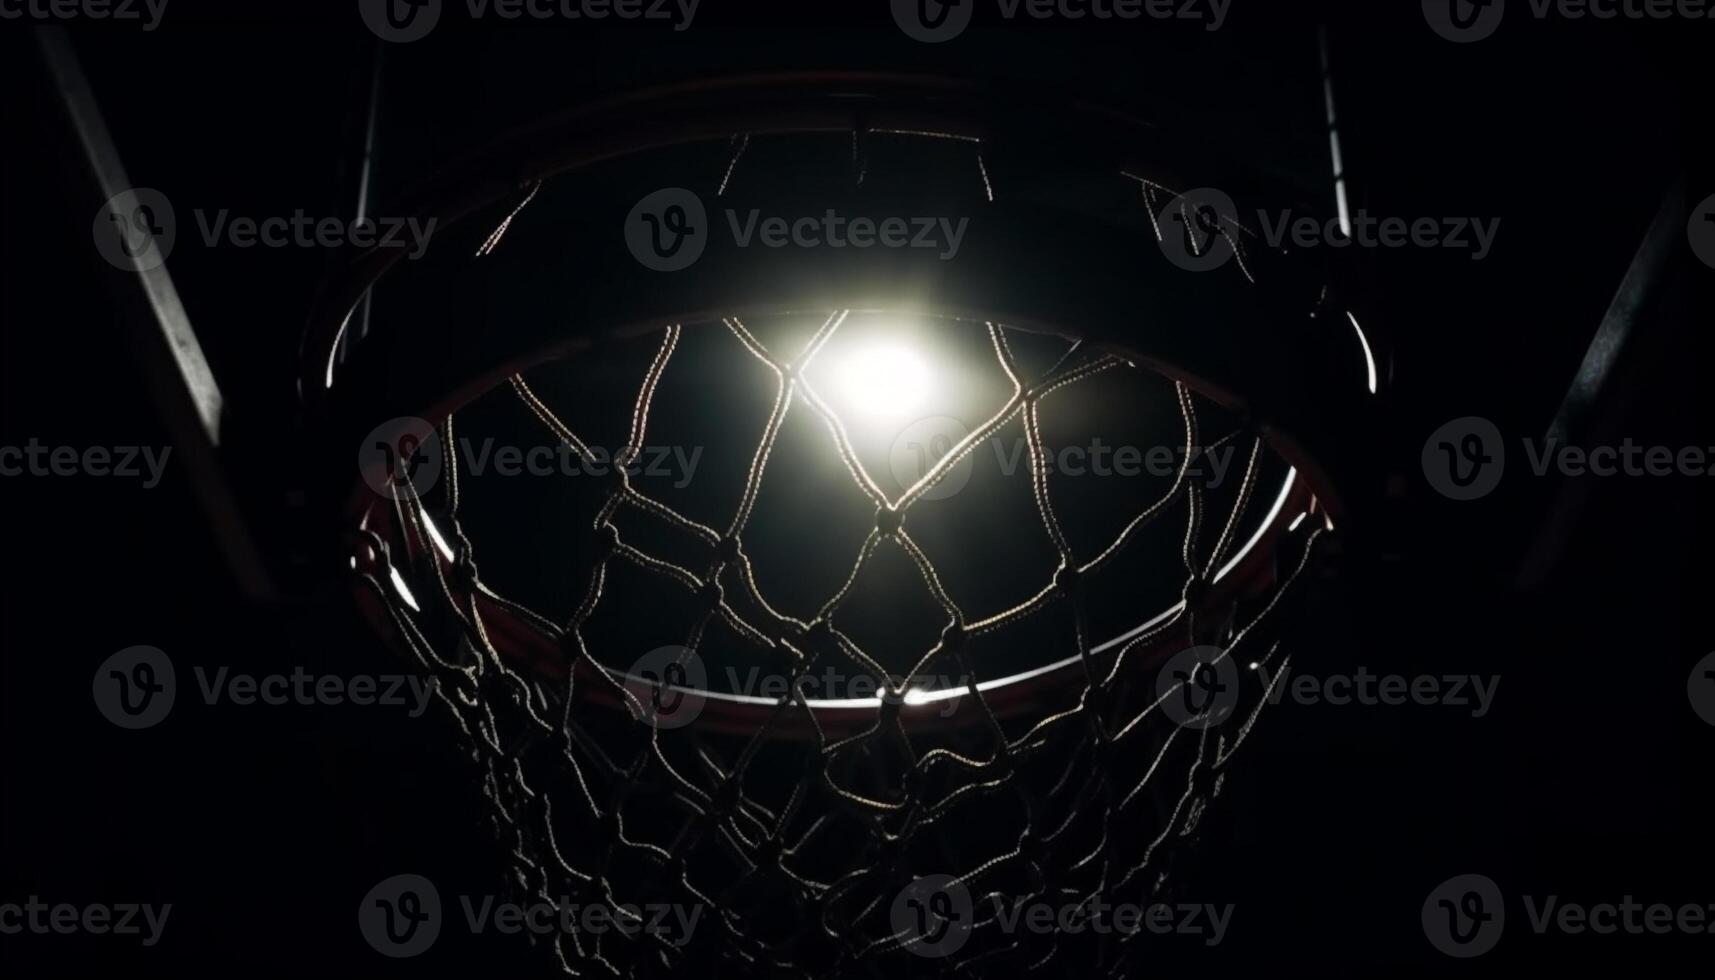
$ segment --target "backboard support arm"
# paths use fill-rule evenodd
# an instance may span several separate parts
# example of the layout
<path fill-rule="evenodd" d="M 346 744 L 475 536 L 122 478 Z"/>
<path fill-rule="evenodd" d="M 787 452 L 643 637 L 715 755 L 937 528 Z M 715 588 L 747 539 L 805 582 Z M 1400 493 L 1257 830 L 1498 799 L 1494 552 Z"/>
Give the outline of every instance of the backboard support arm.
<path fill-rule="evenodd" d="M 244 596 L 257 601 L 278 601 L 280 594 L 240 506 L 220 456 L 225 399 L 165 264 L 151 269 L 104 269 L 118 301 L 120 326 L 135 353 L 149 393 L 182 460 L 196 501 L 211 523 L 214 540 Z M 37 45 L 87 166 L 89 200 L 97 206 L 133 188 L 95 96 L 63 26 L 36 27 Z"/>

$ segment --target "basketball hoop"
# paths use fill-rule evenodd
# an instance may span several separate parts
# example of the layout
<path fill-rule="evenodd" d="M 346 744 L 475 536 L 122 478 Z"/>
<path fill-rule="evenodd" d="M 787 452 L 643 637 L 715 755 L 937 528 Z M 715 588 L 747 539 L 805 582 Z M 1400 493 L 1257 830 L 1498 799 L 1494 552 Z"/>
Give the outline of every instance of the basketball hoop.
<path fill-rule="evenodd" d="M 1119 976 L 1135 966 L 1149 937 L 1036 934 L 1003 928 L 987 899 L 1155 901 L 1268 698 L 1236 665 L 1280 660 L 1289 597 L 1324 538 L 1363 521 L 1376 402 L 1372 352 L 1356 343 L 1321 273 L 1261 248 L 1230 205 L 1212 209 L 1196 185 L 1267 194 L 1133 119 L 1103 108 L 936 80 L 822 75 L 742 79 L 617 99 L 519 133 L 423 185 L 418 209 L 456 231 L 417 266 L 361 253 L 324 290 L 306 342 L 301 385 L 332 446 L 366 446 L 358 481 L 341 455 L 352 567 L 367 618 L 433 676 L 479 770 L 516 888 L 531 898 L 601 902 L 622 916 L 642 901 L 697 903 L 711 923 L 684 943 L 649 933 L 557 936 L 548 944 L 568 972 L 594 966 L 621 975 L 716 962 L 785 975 L 1079 967 Z M 880 416 L 915 399 L 935 371 L 918 352 L 884 344 L 861 348 L 832 386 L 817 374 L 840 337 L 885 321 L 966 346 L 960 365 L 1000 393 L 907 479 L 882 479 L 852 428 L 851 405 Z M 1103 489 L 1112 520 L 1097 545 L 1061 505 L 1045 425 L 1132 396 L 1183 452 L 1169 473 Z M 755 378 L 766 415 L 722 444 L 737 477 L 724 513 L 696 516 L 639 488 L 640 454 L 667 410 L 720 415 L 715 394 Z M 1017 432 L 1030 521 L 986 526 L 1001 545 L 1029 540 L 1048 558 L 1019 595 L 968 586 L 1001 570 L 958 555 L 930 519 L 987 503 L 935 492 L 1009 432 Z M 462 438 L 508 411 L 597 478 L 567 486 L 563 539 L 502 501 L 480 520 Z M 735 214 L 958 215 L 970 221 L 960 250 L 758 247 L 721 234 L 712 202 Z M 834 487 L 868 514 L 854 555 L 756 527 L 794 484 Z M 632 365 L 614 450 L 604 450 L 561 406 L 580 385 L 542 382 L 544 373 L 581 370 L 590 390 L 619 374 Z M 639 260 L 620 233 L 662 186 L 686 192 L 636 224 L 669 269 Z M 822 601 L 795 610 L 772 593 L 785 580 L 841 571 Z M 781 471 L 784 440 L 807 445 L 814 431 L 833 460 L 821 472 Z M 495 582 L 564 584 L 567 605 L 551 616 Z M 1243 462 L 1218 489 L 1193 473 L 1198 454 L 1217 447 Z M 782 682 L 775 691 L 737 690 L 716 667 L 747 664 Z M 744 364 L 733 372 L 681 367 L 692 343 Z M 348 337 L 351 310 L 372 290 L 377 300 L 368 337 Z M 1199 273 L 1164 248 L 1176 212 Z M 677 616 L 688 626 L 671 645 L 643 640 Z M 864 691 L 814 689 L 816 676 L 871 682 Z M 510 545 L 471 531 L 517 520 Z M 1195 185 L 1162 168 L 1169 157 L 1202 177 Z M 909 636 L 914 616 L 937 627 L 926 643 Z M 706 232 L 687 261 L 681 243 L 700 223 Z M 709 388 L 671 395 L 686 375 Z M 1227 691 L 1221 705 L 1190 694 Z"/>

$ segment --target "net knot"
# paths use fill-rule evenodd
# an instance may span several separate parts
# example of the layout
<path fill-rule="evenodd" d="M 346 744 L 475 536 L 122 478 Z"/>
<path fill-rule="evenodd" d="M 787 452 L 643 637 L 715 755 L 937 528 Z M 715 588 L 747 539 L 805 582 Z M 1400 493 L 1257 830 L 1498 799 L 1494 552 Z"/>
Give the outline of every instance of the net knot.
<path fill-rule="evenodd" d="M 472 548 L 467 544 L 462 547 L 452 568 L 453 577 L 458 584 L 466 590 L 473 589 L 478 579 L 478 569 L 473 556 Z"/>
<path fill-rule="evenodd" d="M 592 545 L 592 552 L 595 559 L 599 561 L 609 557 L 619 548 L 619 532 L 617 526 L 609 522 L 605 522 L 596 529 L 596 533 Z"/>
<path fill-rule="evenodd" d="M 905 695 L 903 691 L 895 687 L 891 681 L 880 689 L 880 702 L 879 723 L 885 727 L 889 727 L 897 721 L 900 708 L 905 703 Z"/>
<path fill-rule="evenodd" d="M 1213 765 L 1201 764 L 1194 767 L 1190 773 L 1192 785 L 1196 792 L 1206 800 L 1214 796 L 1216 784 L 1221 774 Z"/>
<path fill-rule="evenodd" d="M 1106 696 L 1093 687 L 1085 692 L 1080 704 L 1081 710 L 1091 741 L 1092 749 L 1100 756 L 1108 742 L 1109 736 L 1105 728 L 1104 719 L 1108 705 Z"/>
<path fill-rule="evenodd" d="M 1020 857 L 1030 864 L 1035 868 L 1039 868 L 1044 865 L 1049 854 L 1049 846 L 1047 841 L 1033 831 L 1027 830 L 1019 837 L 1017 846 Z"/>
<path fill-rule="evenodd" d="M 717 580 L 710 578 L 699 587 L 696 593 L 698 600 L 710 609 L 718 608 L 723 597 L 723 589 Z"/>
<path fill-rule="evenodd" d="M 741 796 L 741 788 L 736 778 L 728 778 L 720 786 L 711 797 L 711 809 L 708 816 L 715 819 L 723 818 L 735 811 Z"/>
<path fill-rule="evenodd" d="M 772 835 L 763 839 L 757 846 L 755 858 L 755 862 L 758 866 L 766 868 L 774 868 L 779 864 L 784 852 L 784 843 L 778 835 Z"/>
<path fill-rule="evenodd" d="M 1188 609 L 1200 608 L 1206 604 L 1212 591 L 1212 582 L 1200 576 L 1196 576 L 1188 579 L 1182 593 L 1182 597 Z"/>
<path fill-rule="evenodd" d="M 1081 570 L 1073 563 L 1066 561 L 1057 570 L 1054 577 L 1054 584 L 1057 590 L 1064 595 L 1069 595 L 1075 590 L 1079 583 L 1082 575 Z"/>
<path fill-rule="evenodd" d="M 905 769 L 902 774 L 901 785 L 904 797 L 902 801 L 907 803 L 921 792 L 927 779 L 927 774 L 925 770 L 914 765 Z"/>
<path fill-rule="evenodd" d="M 730 564 L 736 562 L 740 558 L 741 552 L 740 542 L 736 535 L 723 537 L 717 545 L 717 556 L 723 564 Z"/>
<path fill-rule="evenodd" d="M 1109 705 L 1109 695 L 1107 689 L 1093 684 L 1084 690 L 1081 696 L 1081 708 L 1088 714 L 1098 718 L 1106 715 Z"/>
<path fill-rule="evenodd" d="M 833 643 L 833 633 L 831 625 L 826 619 L 817 619 L 802 629 L 796 638 L 811 654 L 820 653 L 827 649 Z"/>
<path fill-rule="evenodd" d="M 963 624 L 957 621 L 949 623 L 943 630 L 939 641 L 943 651 L 955 653 L 963 650 L 968 640 L 968 634 Z"/>
<path fill-rule="evenodd" d="M 1105 770 L 1110 767 L 1117 752 L 1116 743 L 1105 734 L 1099 732 L 1093 735 L 1090 743 L 1093 763 L 1097 769 Z"/>
<path fill-rule="evenodd" d="M 913 879 L 906 851 L 905 841 L 901 838 L 887 837 L 879 841 L 874 850 L 874 860 L 877 870 L 882 878 L 892 883 L 896 887 L 902 887 L 910 883 Z"/>
<path fill-rule="evenodd" d="M 903 513 L 891 505 L 883 505 L 877 509 L 875 517 L 875 526 L 877 533 L 885 537 L 891 537 L 899 531 L 903 520 Z"/>

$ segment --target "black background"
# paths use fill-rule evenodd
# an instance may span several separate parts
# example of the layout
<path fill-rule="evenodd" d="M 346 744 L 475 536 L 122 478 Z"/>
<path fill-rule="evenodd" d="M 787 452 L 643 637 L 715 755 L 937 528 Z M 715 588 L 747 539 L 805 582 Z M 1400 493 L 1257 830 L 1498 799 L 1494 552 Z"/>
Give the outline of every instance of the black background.
<path fill-rule="evenodd" d="M 1487 873 L 1509 894 L 1715 904 L 1707 786 L 1714 733 L 1686 705 L 1689 666 L 1715 646 L 1706 618 L 1711 481 L 1691 478 L 1575 480 L 1582 507 L 1568 520 L 1548 519 L 1563 484 L 1524 477 L 1478 503 L 1450 503 L 1429 490 L 1416 461 L 1425 437 L 1448 418 L 1482 414 L 1515 440 L 1545 431 L 1670 181 L 1683 174 L 1691 203 L 1709 195 L 1707 77 L 1691 71 L 1715 46 L 1715 23 L 1539 23 L 1514 13 L 1495 39 L 1458 47 L 1433 36 L 1411 2 L 1349 11 L 1235 3 L 1223 32 L 1156 24 L 1085 27 L 984 22 L 950 45 L 917 45 L 899 35 L 882 4 L 780 12 L 705 0 L 691 30 L 444 24 L 432 39 L 390 51 L 378 195 L 512 121 L 636 85 L 756 67 L 896 67 L 1039 81 L 1188 121 L 1320 202 L 1329 200 L 1314 26 L 1328 23 L 1355 205 L 1386 216 L 1484 215 L 1503 219 L 1492 257 L 1409 249 L 1366 255 L 1367 308 L 1394 345 L 1395 441 L 1375 448 L 1401 475 L 1378 557 L 1349 569 L 1339 618 L 1297 654 L 1301 667 L 1500 676 L 1495 710 L 1476 720 L 1448 707 L 1284 707 L 1272 713 L 1207 831 L 1192 897 L 1238 906 L 1229 942 L 1191 960 L 1212 972 L 1452 974 L 1562 961 L 1598 966 L 1707 961 L 1715 936 L 1533 936 L 1516 900 L 1499 950 L 1473 963 L 1448 960 L 1427 944 L 1417 917 L 1429 889 L 1456 873 Z M 182 235 L 171 267 L 193 323 L 232 400 L 230 460 L 281 575 L 314 598 L 267 608 L 242 602 L 178 468 L 151 492 L 119 480 L 0 477 L 7 557 L 0 606 L 4 762 L 0 764 L 0 900 L 173 903 L 162 943 L 148 950 L 123 937 L 0 935 L 0 962 L 9 976 L 174 975 L 224 968 L 253 975 L 547 973 L 519 938 L 446 929 L 431 956 L 395 963 L 373 954 L 354 928 L 356 902 L 380 878 L 406 871 L 428 875 L 446 895 L 490 891 L 499 860 L 478 827 L 479 804 L 443 718 L 381 709 L 208 706 L 186 696 L 193 664 L 247 672 L 386 673 L 401 669 L 346 606 L 314 513 L 291 508 L 307 465 L 293 428 L 296 336 L 327 258 L 312 250 L 208 250 Z M 238 11 L 179 0 L 154 34 L 112 26 L 72 31 L 134 181 L 181 200 L 253 214 L 345 214 L 375 41 L 346 4 Z M 88 235 L 95 208 L 24 26 L 0 22 L 5 148 L 0 165 L 0 445 L 167 445 L 123 337 Z M 1650 445 L 1715 447 L 1706 394 L 1711 270 L 1695 261 L 1675 227 L 1662 299 L 1639 321 L 1597 413 L 1596 431 Z M 180 669 L 181 703 L 157 729 L 127 733 L 105 722 L 88 698 L 92 670 L 113 651 L 138 643 L 166 648 Z M 1557 557 L 1533 588 L 1517 585 L 1525 557 L 1550 542 Z"/>

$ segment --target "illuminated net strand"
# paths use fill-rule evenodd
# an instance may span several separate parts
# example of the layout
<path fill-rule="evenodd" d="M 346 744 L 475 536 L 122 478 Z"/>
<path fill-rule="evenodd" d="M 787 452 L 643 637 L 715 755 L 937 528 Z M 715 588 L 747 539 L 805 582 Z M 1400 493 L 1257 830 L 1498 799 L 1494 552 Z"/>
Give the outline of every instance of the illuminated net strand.
<path fill-rule="evenodd" d="M 453 680 L 436 693 L 451 709 L 481 770 L 493 821 L 512 857 L 517 883 L 543 899 L 553 900 L 551 875 L 598 888 L 608 906 L 621 907 L 612 885 L 599 873 L 609 861 L 598 855 L 594 874 L 578 870 L 569 863 L 555 839 L 551 800 L 529 787 L 517 748 L 507 737 L 496 709 L 513 708 L 514 740 L 549 739 L 574 776 L 584 807 L 594 819 L 610 816 L 615 831 L 606 853 L 616 846 L 642 850 L 680 869 L 677 882 L 690 897 L 714 908 L 741 960 L 785 965 L 779 950 L 747 942 L 743 922 L 694 887 L 685 877 L 681 851 L 626 838 L 620 803 L 603 807 L 578 760 L 580 752 L 594 772 L 625 785 L 635 784 L 649 761 L 647 756 L 623 767 L 606 754 L 575 720 L 575 671 L 568 671 L 564 690 L 555 696 L 513 671 L 496 650 L 472 597 L 461 604 L 438 563 L 430 560 L 439 595 L 458 621 L 469 663 L 443 658 L 390 591 L 373 582 L 400 632 L 425 669 Z M 699 817 L 711 818 L 723 840 L 755 853 L 771 840 L 779 843 L 775 867 L 814 897 L 835 897 L 866 877 L 859 867 L 829 882 L 793 870 L 786 861 L 833 825 L 828 814 L 818 815 L 793 843 L 785 843 L 789 824 L 808 794 L 808 782 L 800 779 L 778 815 L 745 795 L 742 780 L 750 758 L 786 710 L 803 710 L 816 727 L 816 744 L 828 785 L 856 805 L 909 813 L 894 843 L 923 831 L 984 783 L 969 782 L 933 804 L 893 804 L 841 789 L 833 778 L 838 750 L 863 747 L 880 735 L 881 722 L 865 733 L 831 745 L 796 685 L 768 721 L 751 737 L 729 770 L 701 747 L 697 756 L 720 783 L 736 788 L 718 809 L 716 797 L 677 771 L 660 747 L 660 731 L 650 728 L 650 753 Z M 1189 455 L 1168 493 L 1132 521 L 1108 548 L 1082 567 L 1074 563 L 1048 500 L 1037 411 L 1042 395 L 1123 362 L 1107 357 L 1047 380 L 1028 397 L 1013 369 L 1001 329 L 989 325 L 1001 364 L 1014 384 L 1014 396 L 997 416 L 975 431 L 891 505 L 858 464 L 836 416 L 804 385 L 805 403 L 826 422 L 859 489 L 880 505 L 904 510 L 950 471 L 979 442 L 1023 411 L 1030 450 L 1033 496 L 1063 566 L 1083 573 L 1099 569 L 1182 493 L 1193 499 L 1199 490 L 1185 481 Z M 939 747 L 913 759 L 912 773 L 946 760 L 977 772 L 997 769 L 992 784 L 1010 786 L 1025 812 L 1025 834 L 1033 833 L 1035 815 L 1028 794 L 1018 792 L 1011 765 L 1048 745 L 1051 733 L 1082 715 L 1094 719 L 1092 731 L 1103 726 L 1088 697 L 1119 678 L 1127 652 L 1179 625 L 1187 607 L 1121 648 L 1104 680 L 1097 681 L 1089 655 L 1083 612 L 1074 600 L 1074 627 L 1080 656 L 1091 682 L 1080 706 L 1037 721 L 1022 737 L 1008 741 L 977 686 L 977 675 L 963 649 L 953 651 L 970 680 L 968 693 L 983 710 L 998 741 L 993 757 L 980 761 Z M 1178 826 L 1193 824 L 1203 802 L 1197 793 L 1198 770 L 1222 767 L 1253 724 L 1267 699 L 1261 699 L 1229 746 L 1222 735 L 1212 763 L 1206 762 L 1207 729 L 1196 734 L 1196 754 L 1184 788 L 1143 856 L 1114 881 L 1106 857 L 1096 895 L 1122 888 L 1150 865 L 1152 857 Z M 1144 776 L 1118 801 L 1099 767 L 1092 766 L 1079 784 L 1058 827 L 1041 836 L 1045 843 L 1069 831 L 1080 812 L 1098 795 L 1103 798 L 1105 828 L 1142 797 L 1177 741 L 1194 737 L 1174 726 L 1168 731 Z M 736 562 L 714 564 L 704 577 L 616 542 L 611 553 L 699 591 L 731 566 L 748 598 L 776 625 L 806 630 L 814 625 L 776 611 L 761 595 L 748 557 L 739 549 Z M 753 507 L 769 452 L 791 402 L 794 381 L 735 319 L 726 324 L 753 355 L 774 371 L 778 382 L 776 404 L 746 481 L 743 501 L 727 535 L 736 542 Z M 947 595 L 929 559 L 900 528 L 893 536 L 922 574 L 937 603 L 971 634 L 997 629 L 1048 605 L 1057 595 L 1053 584 L 1019 605 L 970 624 Z M 902 946 L 907 938 L 891 933 L 860 947 L 843 930 L 881 913 L 884 896 L 873 893 L 855 916 L 840 922 L 835 901 L 826 901 L 818 924 L 827 939 L 845 947 L 848 961 Z M 1194 501 L 1184 544 L 1188 574 L 1208 576 L 1224 557 L 1255 480 L 1261 441 L 1254 439 L 1241 495 L 1205 563 L 1193 558 L 1199 522 Z M 621 505 L 629 504 L 718 547 L 723 536 L 632 489 L 621 466 L 618 482 L 598 514 L 598 532 Z M 562 636 L 576 646 L 576 655 L 596 668 L 594 675 L 641 708 L 589 651 L 580 632 L 602 596 L 606 557 L 593 564 L 589 587 Z M 471 589 L 540 625 L 546 620 L 482 587 L 468 558 L 470 545 L 459 525 L 456 466 L 450 466 L 447 490 L 448 519 Z M 603 936 L 586 937 L 576 933 L 552 941 L 562 968 L 576 976 L 585 965 L 623 975 L 602 950 Z M 678 338 L 678 327 L 670 328 L 635 403 L 630 446 L 639 446 L 656 384 Z M 713 615 L 752 642 L 769 643 L 772 634 L 753 626 L 722 600 L 701 618 L 687 646 L 687 657 Z M 576 453 L 588 449 L 532 394 L 521 376 L 512 379 L 518 396 Z M 423 504 L 413 493 L 398 503 L 399 527 L 428 555 Z M 872 530 L 845 585 L 817 614 L 825 627 L 868 558 L 882 542 Z M 828 626 L 835 648 L 881 678 L 888 675 L 844 635 Z M 1304 566 L 1303 558 L 1267 606 L 1235 635 L 1228 652 L 1266 617 Z M 1022 857 L 1017 848 L 978 864 L 960 878 L 973 883 L 989 870 Z M 1195 414 L 1187 389 L 1176 385 L 1188 434 L 1187 447 L 1195 447 Z M 1144 731 L 1142 720 L 1158 712 L 1160 698 L 1112 736 L 1115 741 Z M 1003 947 L 985 949 L 957 963 L 961 967 L 1008 954 L 1020 944 L 1017 938 Z M 1043 806 L 1068 792 L 1075 766 L 1070 764 L 1038 804 Z M 811 357 L 839 325 L 839 313 L 820 330 L 807 353 Z M 1106 830 L 1094 850 L 1072 865 L 1073 872 L 1096 861 L 1108 842 Z M 938 643 L 909 673 L 890 690 L 897 694 L 941 647 Z M 821 653 L 797 649 L 789 639 L 780 642 L 807 666 Z M 1034 971 L 1053 960 L 1058 940 L 1027 967 Z M 661 963 L 671 963 L 678 951 L 668 947 L 653 950 Z M 893 715 L 893 732 L 909 751 L 909 738 Z M 561 710 L 557 724 L 547 721 L 554 700 Z M 764 869 L 757 861 L 734 887 Z M 1032 875 L 1042 878 L 1042 861 L 1030 860 Z M 445 422 L 446 446 L 452 446 L 452 418 Z M 977 930 L 991 928 L 994 919 L 978 917 Z M 504 226 L 484 245 L 491 251 Z M 744 150 L 741 142 L 726 177 Z M 1090 749 L 1085 742 L 1074 747 L 1080 755 Z M 1115 972 L 1127 957 L 1113 960 Z M 1145 184 L 1146 203 L 1154 185 Z"/>

